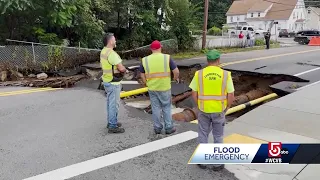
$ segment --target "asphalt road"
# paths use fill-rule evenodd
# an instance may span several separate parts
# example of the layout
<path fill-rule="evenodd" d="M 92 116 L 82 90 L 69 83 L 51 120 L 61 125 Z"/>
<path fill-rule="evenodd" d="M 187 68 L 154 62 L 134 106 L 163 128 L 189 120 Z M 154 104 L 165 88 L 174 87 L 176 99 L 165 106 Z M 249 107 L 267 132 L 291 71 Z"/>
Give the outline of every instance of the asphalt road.
<path fill-rule="evenodd" d="M 222 67 L 227 70 L 245 72 L 264 74 L 279 75 L 283 75 L 294 76 L 300 79 L 308 82 L 281 82 L 277 84 L 271 86 L 277 90 L 289 93 L 296 91 L 296 89 L 287 88 L 294 86 L 301 87 L 306 86 L 310 84 L 317 83 L 320 79 L 320 61 L 319 57 L 320 53 L 320 47 L 306 46 L 295 46 L 293 47 L 280 48 L 265 50 L 261 50 L 246 52 L 240 52 L 222 55 L 221 58 Z M 177 61 L 177 64 L 181 66 L 189 66 L 195 63 L 206 65 L 206 61 L 205 57 L 200 57 L 181 61 Z"/>
<path fill-rule="evenodd" d="M 230 180 L 237 179 L 233 174 L 226 170 L 219 172 L 214 172 L 210 170 L 203 170 L 193 165 L 186 165 L 196 146 L 197 129 L 196 125 L 185 123 L 176 123 L 178 132 L 170 136 L 163 135 L 155 136 L 153 132 L 151 116 L 135 109 L 120 105 L 119 120 L 124 123 L 126 134 L 107 134 L 106 129 L 106 122 L 105 99 L 103 92 L 79 86 L 77 88 L 52 91 L 37 92 L 26 94 L 12 94 L 8 96 L 1 96 L 0 113 L 0 180 L 22 179 L 32 177 L 42 179 L 60 179 L 57 177 L 65 177 L 65 179 L 140 179 L 191 179 Z M 312 83 L 320 80 L 316 66 L 298 65 L 297 62 L 319 63 L 320 48 L 304 46 L 228 54 L 222 56 L 222 63 L 239 63 L 226 65 L 228 69 L 236 68 L 238 70 L 253 70 L 258 67 L 267 66 L 256 71 L 271 73 L 292 74 L 290 75 L 300 74 L 301 78 L 312 79 Z M 205 58 L 196 58 L 180 62 L 180 63 L 199 62 L 205 62 Z M 0 94 L 7 91 L 21 90 L 21 88 L 1 89 Z"/>
<path fill-rule="evenodd" d="M 107 134 L 106 127 L 105 98 L 102 92 L 90 89 L 76 88 L 45 92 L 40 92 L 1 97 L 0 112 L 0 179 L 7 180 L 16 180 L 31 177 L 60 168 L 125 150 L 160 139 L 164 139 L 158 150 L 148 152 L 148 148 L 141 147 L 145 154 L 139 158 L 134 152 L 129 153 L 129 160 L 115 164 L 113 164 L 113 160 L 121 159 L 122 155 L 115 155 L 119 157 L 106 162 L 111 164 L 98 170 L 94 170 L 87 173 L 72 175 L 72 179 L 160 179 L 197 179 L 201 177 L 205 179 L 235 179 L 232 174 L 226 171 L 215 173 L 209 170 L 205 171 L 193 165 L 188 166 L 187 163 L 196 146 L 195 138 L 197 134 L 192 134 L 191 138 L 166 148 L 162 146 L 171 142 L 166 135 L 154 135 L 150 116 L 136 109 L 120 106 L 119 120 L 123 123 L 127 132 L 123 134 Z M 176 124 L 178 131 L 176 135 L 192 130 L 196 132 L 196 126 L 188 123 Z M 85 173 L 89 167 L 78 168 Z M 51 177 L 39 179 L 59 179 Z"/>

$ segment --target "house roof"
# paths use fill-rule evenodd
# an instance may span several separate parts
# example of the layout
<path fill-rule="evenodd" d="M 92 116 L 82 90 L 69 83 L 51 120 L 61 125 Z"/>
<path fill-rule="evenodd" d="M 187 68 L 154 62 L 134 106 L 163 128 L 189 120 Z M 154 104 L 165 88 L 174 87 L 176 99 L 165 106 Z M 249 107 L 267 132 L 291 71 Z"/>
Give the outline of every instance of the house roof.
<path fill-rule="evenodd" d="M 254 5 L 250 8 L 248 12 L 263 12 L 267 10 L 272 4 L 273 3 L 265 1 L 259 0 L 258 1 L 254 3 Z"/>
<path fill-rule="evenodd" d="M 256 0 L 237 0 L 239 1 L 234 1 L 226 14 L 227 15 L 234 15 L 247 14 L 247 13 L 252 6 L 258 1 Z"/>
<path fill-rule="evenodd" d="M 320 8 L 312 7 L 307 8 L 313 10 L 316 14 L 320 15 Z"/>
<path fill-rule="evenodd" d="M 272 8 L 270 9 L 265 17 L 265 19 L 272 20 L 285 20 L 289 19 L 294 9 L 297 4 L 298 0 L 271 0 L 274 1 Z"/>
<path fill-rule="evenodd" d="M 264 11 L 270 7 L 272 5 L 271 9 L 269 10 L 263 20 L 285 20 L 289 19 L 298 1 L 299 0 L 237 0 L 239 1 L 234 1 L 233 3 L 226 14 L 227 15 L 235 15 L 246 14 L 249 12 L 254 12 Z"/>

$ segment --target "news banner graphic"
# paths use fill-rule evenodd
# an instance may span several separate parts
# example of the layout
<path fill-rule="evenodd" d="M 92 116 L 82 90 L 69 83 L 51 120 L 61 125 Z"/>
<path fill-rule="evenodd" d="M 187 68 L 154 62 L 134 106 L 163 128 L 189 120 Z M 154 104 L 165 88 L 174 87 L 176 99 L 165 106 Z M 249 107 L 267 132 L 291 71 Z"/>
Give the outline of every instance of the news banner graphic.
<path fill-rule="evenodd" d="M 261 164 L 270 163 L 293 164 L 320 164 L 320 144 L 283 144 L 280 142 L 271 142 L 267 144 L 199 144 L 190 159 L 188 164 Z"/>

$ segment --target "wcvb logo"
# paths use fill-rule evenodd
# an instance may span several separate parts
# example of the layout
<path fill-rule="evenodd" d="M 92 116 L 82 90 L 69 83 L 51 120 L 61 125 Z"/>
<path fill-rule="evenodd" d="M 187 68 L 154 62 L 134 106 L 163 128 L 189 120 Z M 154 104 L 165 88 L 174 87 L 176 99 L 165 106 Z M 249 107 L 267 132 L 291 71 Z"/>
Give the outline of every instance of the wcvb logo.
<path fill-rule="evenodd" d="M 277 158 L 281 157 L 281 152 L 282 146 L 281 142 L 269 142 L 268 145 L 268 156 L 271 157 L 279 157 Z"/>

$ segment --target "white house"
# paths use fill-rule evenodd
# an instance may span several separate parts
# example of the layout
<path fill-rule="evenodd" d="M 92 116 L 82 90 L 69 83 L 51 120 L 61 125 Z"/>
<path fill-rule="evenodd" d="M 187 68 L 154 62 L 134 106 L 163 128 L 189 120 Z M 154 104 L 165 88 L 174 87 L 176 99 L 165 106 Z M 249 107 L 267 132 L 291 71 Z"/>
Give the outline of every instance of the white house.
<path fill-rule="evenodd" d="M 307 23 L 305 24 L 307 24 L 307 28 L 310 29 L 315 29 L 320 30 L 320 8 L 310 7 L 308 7 L 307 10 L 307 21 L 306 19 Z"/>
<path fill-rule="evenodd" d="M 297 31 L 302 30 L 306 28 L 306 10 L 304 0 L 238 0 L 233 2 L 233 3 L 226 14 L 227 18 L 227 26 L 232 27 L 244 25 L 248 25 L 252 26 L 256 29 L 266 30 L 270 29 L 272 34 L 275 34 L 275 29 L 279 30 L 282 29 L 287 29 L 290 31 Z M 274 26 L 274 22 L 278 22 L 278 24 Z"/>

